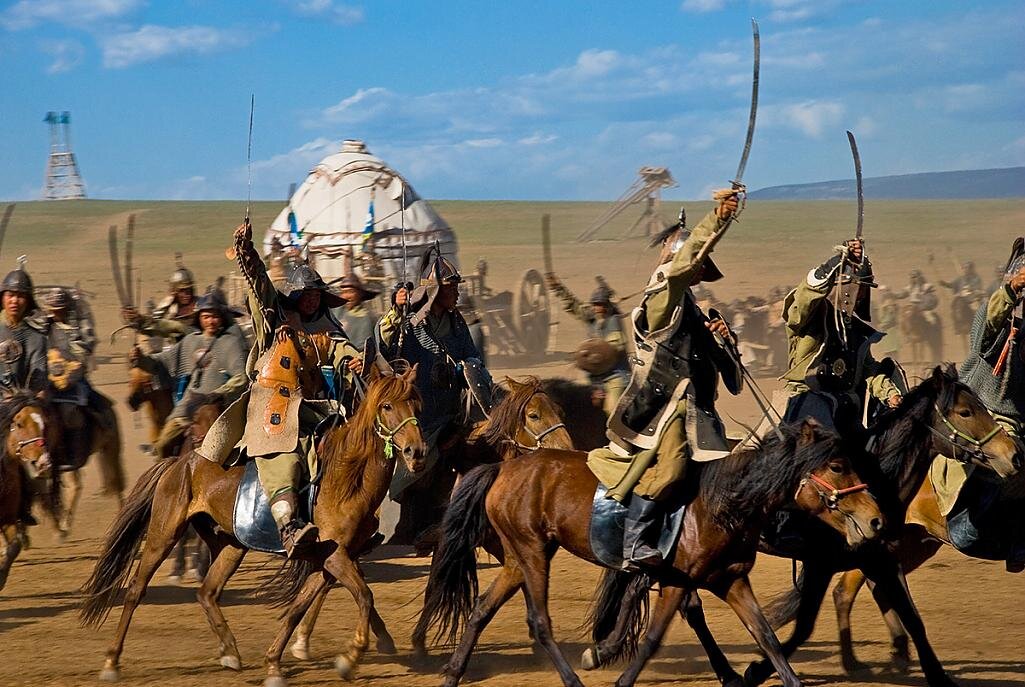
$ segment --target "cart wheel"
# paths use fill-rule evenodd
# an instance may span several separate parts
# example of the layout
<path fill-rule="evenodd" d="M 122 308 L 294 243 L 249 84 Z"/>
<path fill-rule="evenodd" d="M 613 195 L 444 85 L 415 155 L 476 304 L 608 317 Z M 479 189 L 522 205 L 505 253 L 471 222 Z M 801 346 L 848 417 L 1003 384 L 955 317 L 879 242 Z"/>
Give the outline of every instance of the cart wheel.
<path fill-rule="evenodd" d="M 540 355 L 546 351 L 549 340 L 549 330 L 551 318 L 549 296 L 541 273 L 534 269 L 529 269 L 523 274 L 517 287 L 513 293 L 512 312 L 514 325 L 520 342 L 528 354 Z"/>

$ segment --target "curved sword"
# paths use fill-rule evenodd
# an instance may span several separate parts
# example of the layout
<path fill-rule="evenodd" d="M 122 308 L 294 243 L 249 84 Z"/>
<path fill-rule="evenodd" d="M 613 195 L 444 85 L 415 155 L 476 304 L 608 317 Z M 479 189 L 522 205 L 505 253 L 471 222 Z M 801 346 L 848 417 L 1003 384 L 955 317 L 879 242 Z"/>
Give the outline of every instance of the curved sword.
<path fill-rule="evenodd" d="M 760 59 L 760 35 L 757 21 L 753 17 L 751 21 L 753 36 L 753 70 L 751 103 L 745 144 L 735 177 L 732 183 L 734 188 L 743 188 L 742 181 L 748 160 L 752 144 L 755 129 L 759 91 Z"/>
<path fill-rule="evenodd" d="M 847 133 L 854 161 L 856 177 L 857 201 L 858 206 L 856 238 L 862 238 L 863 231 L 864 211 L 864 198 L 862 169 L 860 156 L 854 134 L 848 130 Z"/>
<path fill-rule="evenodd" d="M 12 203 L 7 205 L 4 211 L 2 219 L 0 219 L 0 247 L 2 247 L 4 237 L 15 208 L 16 203 Z"/>

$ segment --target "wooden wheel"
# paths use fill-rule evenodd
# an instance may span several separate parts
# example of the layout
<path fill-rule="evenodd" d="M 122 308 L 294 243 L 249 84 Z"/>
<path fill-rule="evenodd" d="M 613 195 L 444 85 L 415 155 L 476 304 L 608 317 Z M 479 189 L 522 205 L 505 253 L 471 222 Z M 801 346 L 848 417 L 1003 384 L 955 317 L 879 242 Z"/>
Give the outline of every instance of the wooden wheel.
<path fill-rule="evenodd" d="M 534 269 L 528 269 L 522 276 L 517 287 L 513 292 L 512 313 L 512 321 L 519 339 L 527 354 L 543 354 L 548 347 L 551 316 L 549 296 L 541 273 Z"/>

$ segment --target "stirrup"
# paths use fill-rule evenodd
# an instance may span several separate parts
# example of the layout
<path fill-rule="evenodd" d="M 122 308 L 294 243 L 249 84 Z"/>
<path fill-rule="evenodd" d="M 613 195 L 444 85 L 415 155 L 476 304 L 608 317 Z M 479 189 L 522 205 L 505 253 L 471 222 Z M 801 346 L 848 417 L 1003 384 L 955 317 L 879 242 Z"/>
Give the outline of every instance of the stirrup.
<path fill-rule="evenodd" d="M 289 559 L 302 556 L 317 542 L 319 535 L 319 529 L 313 523 L 303 523 L 297 520 L 292 520 L 279 530 L 283 546 Z"/>

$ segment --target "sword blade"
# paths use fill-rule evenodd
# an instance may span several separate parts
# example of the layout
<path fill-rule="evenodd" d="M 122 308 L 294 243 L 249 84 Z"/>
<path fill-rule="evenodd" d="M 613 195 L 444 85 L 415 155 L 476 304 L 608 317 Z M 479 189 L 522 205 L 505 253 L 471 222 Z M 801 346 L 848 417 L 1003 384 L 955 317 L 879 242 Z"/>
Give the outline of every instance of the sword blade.
<path fill-rule="evenodd" d="M 760 63 L 760 35 L 757 21 L 751 18 L 753 37 L 753 70 L 751 103 L 745 144 L 733 183 L 738 187 L 742 185 L 742 179 L 745 172 L 753 140 L 756 122 L 759 91 Z"/>
<path fill-rule="evenodd" d="M 542 224 L 541 228 L 542 236 L 543 260 L 544 268 L 547 274 L 553 274 L 554 270 L 551 247 L 550 228 L 550 215 L 545 213 L 542 217 Z"/>
<path fill-rule="evenodd" d="M 124 276 L 124 282 L 130 303 L 131 299 L 133 280 L 133 252 L 135 233 L 135 214 L 130 214 L 128 220 L 125 249 Z"/>
<path fill-rule="evenodd" d="M 847 133 L 854 162 L 856 177 L 857 205 L 858 203 L 857 226 L 856 237 L 861 239 L 863 231 L 864 211 L 864 202 L 863 181 L 861 159 L 854 134 L 848 130 Z"/>
<path fill-rule="evenodd" d="M 110 225 L 108 232 L 108 252 L 111 265 L 111 272 L 118 298 L 122 307 L 129 307 L 131 304 L 124 285 L 118 252 L 117 225 Z"/>
<path fill-rule="evenodd" d="M 251 96 L 251 104 L 248 130 L 247 153 L 247 175 L 248 179 L 247 186 L 247 202 L 245 216 L 247 223 L 250 218 L 251 192 L 252 184 L 251 159 L 253 123 L 255 104 L 255 92 Z"/>
<path fill-rule="evenodd" d="M 12 215 L 13 215 L 16 203 L 12 203 L 6 206 L 2 219 L 0 219 L 0 248 L 2 248 L 3 240 Z"/>

